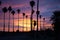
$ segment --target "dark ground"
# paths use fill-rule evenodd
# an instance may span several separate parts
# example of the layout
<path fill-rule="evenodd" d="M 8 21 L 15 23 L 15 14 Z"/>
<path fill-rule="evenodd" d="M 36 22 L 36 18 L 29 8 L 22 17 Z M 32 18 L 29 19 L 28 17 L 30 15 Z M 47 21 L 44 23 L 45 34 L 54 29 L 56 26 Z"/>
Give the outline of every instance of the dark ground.
<path fill-rule="evenodd" d="M 27 32 L 0 32 L 0 40 L 54 40 L 54 32 L 50 30 L 45 30 L 47 31 L 43 31 L 35 32 L 37 31 Z"/>

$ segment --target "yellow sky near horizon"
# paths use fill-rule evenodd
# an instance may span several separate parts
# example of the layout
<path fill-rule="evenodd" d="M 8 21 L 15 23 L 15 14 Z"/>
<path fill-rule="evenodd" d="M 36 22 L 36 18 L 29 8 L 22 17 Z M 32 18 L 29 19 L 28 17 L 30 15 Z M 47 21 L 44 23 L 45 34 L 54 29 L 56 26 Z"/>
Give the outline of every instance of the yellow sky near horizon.
<path fill-rule="evenodd" d="M 30 19 L 28 17 L 27 21 L 25 17 L 24 19 L 24 21 L 23 23 L 23 19 L 19 19 L 19 28 L 20 26 L 19 30 L 22 31 L 23 30 L 23 26 L 24 27 L 24 31 L 30 31 L 31 26 L 30 28 L 31 23 L 30 25 Z M 16 31 L 18 28 L 18 19 L 15 19 L 14 22 L 14 26 L 15 26 L 14 30 Z M 51 28 L 51 24 L 47 24 L 45 21 L 44 25 L 45 23 L 44 27 L 45 25 L 45 29 Z M 39 25 L 38 29 L 40 30 L 40 20 L 39 18 L 38 27 Z M 13 20 L 10 21 L 10 26 L 13 25 Z M 41 27 L 43 30 L 43 22 L 41 22 Z M 32 26 L 33 29 L 36 30 L 37 26 L 36 24 L 35 29 L 34 29 L 34 25 L 33 28 Z M 8 27 L 5 28 L 6 30 L 7 31 L 8 31 Z M 10 28 L 10 30 L 11 32 L 13 28 Z M 33 21 L 33 25 L 35 24 L 34 23 Z M 41 21 L 43 21 L 42 18 Z M 1 31 L 3 28 L 1 29 L 0 27 Z M 35 20 L 37 19 L 32 19 Z M 24 23 L 24 25 L 22 24 Z M 8 24 L 6 25 L 8 26 Z M 26 30 L 26 28 L 27 28 L 27 29 Z"/>

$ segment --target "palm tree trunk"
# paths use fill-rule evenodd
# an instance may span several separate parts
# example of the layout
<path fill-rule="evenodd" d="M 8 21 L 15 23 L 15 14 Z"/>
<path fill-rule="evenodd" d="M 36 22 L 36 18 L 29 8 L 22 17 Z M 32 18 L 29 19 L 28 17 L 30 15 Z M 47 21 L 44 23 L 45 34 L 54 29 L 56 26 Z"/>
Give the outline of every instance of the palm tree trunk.
<path fill-rule="evenodd" d="M 3 28 L 3 32 L 5 32 L 5 12 L 4 14 L 4 23 Z"/>
<path fill-rule="evenodd" d="M 45 30 L 45 20 L 43 20 L 43 30 Z"/>
<path fill-rule="evenodd" d="M 37 32 L 38 30 L 38 13 L 37 15 Z"/>
<path fill-rule="evenodd" d="M 43 21 L 43 31 L 44 29 L 44 19 Z"/>
<path fill-rule="evenodd" d="M 14 14 L 13 16 L 13 33 L 14 31 Z"/>
<path fill-rule="evenodd" d="M 19 29 L 19 13 L 18 15 L 18 31 Z"/>
<path fill-rule="evenodd" d="M 32 7 L 31 16 L 31 32 L 32 30 L 32 19 L 33 13 L 33 9 Z"/>
<path fill-rule="evenodd" d="M 10 30 L 10 13 L 9 11 L 9 15 L 8 26 L 8 33 Z"/>
<path fill-rule="evenodd" d="M 23 32 L 24 30 L 24 15 L 23 17 Z"/>
<path fill-rule="evenodd" d="M 31 21 L 30 19 L 31 23 L 31 32 L 32 30 L 32 13 L 31 16 Z"/>
<path fill-rule="evenodd" d="M 26 32 L 27 30 L 27 17 L 26 19 Z"/>

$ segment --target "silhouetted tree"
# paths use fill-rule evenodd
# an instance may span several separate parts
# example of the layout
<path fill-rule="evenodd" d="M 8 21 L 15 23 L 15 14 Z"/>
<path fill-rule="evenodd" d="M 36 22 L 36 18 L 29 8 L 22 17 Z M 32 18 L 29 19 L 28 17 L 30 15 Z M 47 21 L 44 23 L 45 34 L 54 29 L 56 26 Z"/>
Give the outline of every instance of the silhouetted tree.
<path fill-rule="evenodd" d="M 10 30 L 10 14 L 12 10 L 12 7 L 10 6 L 8 7 L 9 15 L 8 26 L 8 33 Z"/>
<path fill-rule="evenodd" d="M 60 40 L 60 11 L 54 11 L 52 17 L 51 18 L 53 27 L 54 27 L 55 34 L 56 36 L 55 35 L 56 39 L 56 40 Z"/>
<path fill-rule="evenodd" d="M 19 17 L 20 9 L 17 9 L 18 17 L 18 31 L 19 29 Z"/>
<path fill-rule="evenodd" d="M 24 21 L 25 13 L 23 13 L 23 32 L 24 30 Z"/>
<path fill-rule="evenodd" d="M 2 9 L 2 10 L 4 14 L 4 19 L 3 30 L 5 33 L 5 13 L 7 12 L 7 8 L 5 7 L 3 8 Z"/>
<path fill-rule="evenodd" d="M 27 29 L 27 21 L 28 15 L 26 15 L 26 31 Z"/>
<path fill-rule="evenodd" d="M 14 31 L 14 17 L 15 11 L 13 9 L 12 12 L 11 12 L 13 16 L 13 33 Z"/>
<path fill-rule="evenodd" d="M 35 2 L 34 1 L 30 1 L 31 11 L 31 32 L 32 30 L 32 20 L 33 14 L 34 12 L 33 7 L 35 4 Z"/>

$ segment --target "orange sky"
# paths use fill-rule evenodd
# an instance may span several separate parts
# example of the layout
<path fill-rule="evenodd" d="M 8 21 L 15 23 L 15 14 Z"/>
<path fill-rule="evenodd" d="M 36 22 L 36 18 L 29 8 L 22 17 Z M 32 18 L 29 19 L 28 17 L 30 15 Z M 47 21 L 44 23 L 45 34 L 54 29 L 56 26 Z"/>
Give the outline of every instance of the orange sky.
<path fill-rule="evenodd" d="M 30 24 L 30 14 L 31 14 L 30 11 L 27 12 L 25 11 L 24 13 L 27 15 L 28 15 L 28 17 L 27 20 L 26 20 L 26 17 L 24 17 L 24 31 L 26 31 L 26 26 L 28 28 L 27 31 L 30 31 L 30 25 L 32 25 Z M 19 19 L 19 26 L 21 27 L 19 29 L 21 31 L 23 30 L 22 26 L 23 27 L 23 16 L 22 16 L 22 12 L 20 12 L 19 17 L 20 19 Z M 16 14 L 14 16 L 15 19 L 14 19 L 14 26 L 16 27 L 14 29 L 16 31 L 18 27 L 18 14 L 17 14 L 17 11 Z M 47 17 L 46 20 L 45 20 L 46 22 L 44 23 L 45 25 L 44 25 L 45 29 L 48 29 L 48 28 L 53 28 L 51 27 L 51 23 L 47 23 L 47 20 L 50 20 Z M 6 15 L 6 20 L 5 20 L 6 28 L 5 29 L 6 29 L 6 31 L 8 31 L 8 18 L 9 18 L 9 16 L 8 16 L 9 15 L 8 12 L 5 14 Z M 12 14 L 10 14 L 10 26 L 11 26 L 10 31 L 12 31 L 12 26 L 13 26 L 13 19 L 12 19 L 13 16 L 12 16 Z M 33 15 L 33 20 L 36 20 L 36 13 L 34 13 L 34 15 Z M 42 22 L 41 23 L 42 25 L 41 25 L 43 30 L 43 19 L 44 17 L 42 17 L 42 19 L 41 19 Z M 39 19 L 38 25 L 39 27 L 38 27 L 40 31 L 40 18 Z M 3 20 L 1 19 L 0 22 L 3 23 Z M 36 25 L 34 30 L 36 30 L 37 25 Z M 0 30 L 2 30 L 2 27 L 0 28 Z M 26 21 L 27 21 L 27 25 L 26 25 Z M 33 28 L 34 28 L 34 25 Z M 3 16 L 2 17 L 3 18 Z M 29 13 L 28 12 L 29 12 Z M 8 14 L 8 15 L 7 15 Z M 3 25 L 2 25 L 3 26 Z"/>
<path fill-rule="evenodd" d="M 14 0 L 0 0 L 2 1 L 2 5 L 0 7 L 0 30 L 2 30 L 3 24 L 3 13 L 1 9 L 4 7 L 7 7 L 7 9 L 10 5 L 15 12 L 14 18 L 15 18 L 14 22 L 15 30 L 16 31 L 18 26 L 18 22 L 17 17 L 18 19 L 17 12 L 16 10 L 19 9 L 21 10 L 20 14 L 18 15 L 20 15 L 19 19 L 20 17 L 20 22 L 19 27 L 20 25 L 20 30 L 23 30 L 21 29 L 23 26 L 23 18 L 22 13 L 26 13 L 26 15 L 28 15 L 27 23 L 29 24 L 27 24 L 28 30 L 29 32 L 30 30 L 30 19 L 31 9 L 30 2 L 31 0 L 16 0 L 18 1 Z M 45 18 L 46 19 L 44 24 L 46 25 L 44 27 L 46 28 L 44 29 L 51 28 L 52 30 L 51 21 L 49 21 L 51 17 L 51 16 L 53 13 L 53 11 L 58 10 L 60 10 L 60 0 L 55 0 L 57 1 L 51 0 L 39 0 L 39 8 L 40 14 L 38 15 L 42 15 L 42 17 L 41 22 L 42 20 L 41 24 L 43 24 L 43 18 Z M 35 5 L 33 9 L 34 9 L 35 13 L 34 11 L 33 17 L 33 20 L 36 20 L 36 13 L 37 5 L 36 7 L 37 3 L 37 0 L 32 0 L 34 1 L 35 1 Z M 6 32 L 8 28 L 7 29 L 8 25 L 8 16 L 9 18 L 8 13 L 9 15 L 8 11 L 6 14 L 6 18 L 5 25 L 6 23 L 5 27 L 6 25 Z M 12 23 L 13 19 L 12 21 L 12 14 L 11 16 L 10 19 L 11 17 L 10 24 L 10 28 L 11 26 L 10 30 L 12 31 L 13 21 Z M 24 27 L 26 27 L 26 19 L 24 19 Z M 40 28 L 40 22 L 38 22 L 39 30 Z M 35 30 L 36 28 L 38 26 L 35 26 Z M 43 25 L 41 25 L 42 27 L 43 30 Z M 24 30 L 26 30 L 25 28 Z M 39 18 L 39 20 L 40 20 L 40 19 Z M 33 28 L 34 28 L 34 27 L 33 26 Z"/>
<path fill-rule="evenodd" d="M 28 18 L 26 21 L 26 19 L 25 17 L 24 20 L 24 31 L 26 31 L 26 26 L 28 28 L 27 31 L 30 31 L 30 27 L 31 23 L 30 25 L 30 19 Z M 19 19 L 19 26 L 21 26 L 19 29 L 21 32 L 23 30 L 22 26 L 23 27 L 23 19 Z M 15 19 L 14 21 L 14 26 L 15 26 L 14 30 L 16 31 L 18 27 L 18 19 Z M 45 29 L 51 28 L 51 24 L 45 22 L 44 25 L 45 23 L 44 27 L 45 25 Z M 7 32 L 8 28 L 8 20 L 4 21 L 7 23 L 6 26 L 6 28 L 5 28 Z M 13 24 L 12 20 L 13 21 L 11 18 L 10 22 L 10 26 L 12 26 Z M 39 31 L 40 29 L 40 20 L 39 18 L 38 27 L 39 25 Z M 42 26 L 41 24 L 43 30 L 43 22 L 41 22 Z M 34 30 L 36 30 L 37 25 L 36 25 Z M 12 31 L 12 28 L 10 28 L 10 31 Z M 42 18 L 41 21 L 43 21 Z M 2 30 L 1 27 L 0 30 Z M 27 20 L 27 24 L 26 23 L 26 22 Z M 36 20 L 35 18 L 34 20 Z M 34 26 L 33 27 L 34 29 Z"/>

